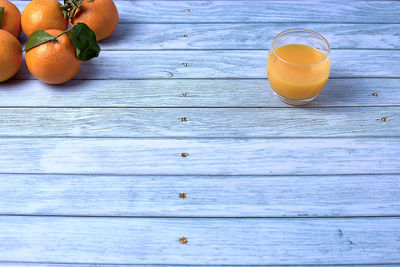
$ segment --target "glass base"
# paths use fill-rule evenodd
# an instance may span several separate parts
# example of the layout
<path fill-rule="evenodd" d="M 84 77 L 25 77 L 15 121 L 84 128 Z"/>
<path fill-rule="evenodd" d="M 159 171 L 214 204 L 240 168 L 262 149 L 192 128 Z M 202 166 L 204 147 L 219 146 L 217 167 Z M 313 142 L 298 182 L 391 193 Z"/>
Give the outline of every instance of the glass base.
<path fill-rule="evenodd" d="M 273 91 L 276 96 L 282 101 L 288 104 L 297 106 L 304 105 L 308 104 L 309 103 L 315 99 L 319 96 L 317 95 L 311 98 L 307 99 L 303 99 L 299 100 L 295 99 L 290 99 L 282 96 Z"/>

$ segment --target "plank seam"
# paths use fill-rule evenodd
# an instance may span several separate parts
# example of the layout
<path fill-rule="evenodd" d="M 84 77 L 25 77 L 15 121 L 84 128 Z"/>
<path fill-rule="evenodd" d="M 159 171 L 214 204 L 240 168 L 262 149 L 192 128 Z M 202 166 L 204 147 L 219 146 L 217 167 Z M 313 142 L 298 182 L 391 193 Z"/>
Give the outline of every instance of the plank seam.
<path fill-rule="evenodd" d="M 332 216 L 334 215 L 326 216 L 284 216 L 151 216 L 131 215 L 133 216 L 125 215 L 84 215 L 62 214 L 6 214 L 0 214 L 0 217 L 41 217 L 68 218 L 88 218 L 92 219 L 101 218 L 108 219 L 106 218 L 125 219 L 208 219 L 215 220 L 213 219 L 224 220 L 236 219 L 255 220 L 253 219 L 279 220 L 284 219 L 295 220 L 302 219 L 300 220 L 321 219 L 360 219 L 383 218 L 400 218 L 400 214 L 378 215 L 342 215 Z"/>
<path fill-rule="evenodd" d="M 193 264 L 156 264 L 146 263 L 142 264 L 122 263 L 95 263 L 73 262 L 49 262 L 17 261 L 0 261 L 0 264 L 41 264 L 64 265 L 100 265 L 111 266 L 109 265 L 118 266 L 193 266 L 197 267 L 216 266 L 243 266 L 243 264 L 238 265 L 236 264 L 221 264 L 215 265 Z M 338 264 L 331 264 L 327 263 L 321 264 L 289 264 L 291 265 L 283 264 L 255 264 L 245 265 L 250 267 L 255 266 L 264 266 L 268 267 L 269 266 L 273 267 L 274 266 L 278 267 L 282 266 L 305 266 L 309 267 L 326 266 L 326 267 L 333 266 L 331 267 L 338 266 L 358 266 L 362 265 L 367 266 L 397 266 L 400 262 L 395 262 L 391 263 L 370 263 Z"/>
<path fill-rule="evenodd" d="M 169 48 L 163 49 L 142 49 L 114 50 L 108 50 L 102 49 L 102 51 L 119 52 L 152 52 L 157 51 L 166 52 L 171 51 L 169 52 L 183 51 L 188 52 L 211 51 L 209 52 L 216 51 L 257 51 L 262 52 L 269 51 L 269 45 L 268 48 L 252 49 L 247 49 L 249 48 L 244 49 L 228 48 L 227 49 L 221 48 L 216 48 L 194 49 L 191 48 L 187 49 L 173 49 Z M 333 48 L 329 49 L 332 51 L 339 50 L 346 50 L 357 51 L 355 50 L 366 51 L 370 50 L 374 51 L 376 50 L 383 51 L 391 51 L 396 50 L 396 51 L 400 50 L 400 49 L 392 48 L 339 48 Z"/>
<path fill-rule="evenodd" d="M 122 136 L 59 136 L 55 135 L 43 136 L 34 136 L 30 135 L 26 136 L 22 135 L 18 136 L 6 136 L 8 135 L 0 136 L 1 139 L 123 139 L 128 140 L 130 139 L 134 140 L 138 139 L 155 140 L 173 139 L 180 140 L 230 140 L 228 139 L 237 140 L 258 140 L 263 139 L 267 140 L 276 139 L 296 139 L 294 140 L 303 139 L 399 139 L 400 135 L 392 135 L 379 136 L 374 135 L 366 136 L 307 136 L 277 136 L 255 137 L 241 137 L 233 136 L 231 137 L 227 136 L 220 137 L 216 136 L 198 137 L 172 136 L 166 136 L 162 137 L 154 136 L 134 137 Z"/>
<path fill-rule="evenodd" d="M 127 25 L 132 24 L 155 24 L 166 25 L 171 24 L 175 25 L 184 24 L 196 25 L 203 24 L 207 25 L 208 24 L 261 24 L 259 25 L 266 24 L 293 24 L 297 23 L 302 24 L 300 23 L 309 24 L 348 24 L 369 25 L 373 24 L 380 25 L 395 25 L 400 24 L 400 22 L 371 22 L 353 21 L 355 22 L 349 21 L 338 21 L 334 22 L 318 21 L 271 21 L 267 22 L 253 21 L 255 22 L 249 21 L 242 21 L 244 22 L 236 21 L 225 21 L 203 22 L 199 21 L 195 22 L 185 22 L 181 21 L 167 22 L 145 22 L 147 21 L 140 22 L 136 22 L 122 21 L 118 23 Z"/>
<path fill-rule="evenodd" d="M 257 48 L 246 49 L 228 48 L 213 48 L 207 49 L 201 48 L 195 49 L 197 48 L 189 49 L 173 49 L 169 48 L 167 49 L 123 49 L 125 50 L 117 49 L 102 49 L 102 51 L 115 52 L 155 52 L 172 51 L 170 52 L 183 51 L 195 52 L 202 51 L 269 51 L 269 49 Z M 400 48 L 331 48 L 332 51 L 337 50 L 348 50 L 353 51 L 357 50 L 368 51 L 400 51 Z"/>
<path fill-rule="evenodd" d="M 268 140 L 297 139 L 327 139 L 389 139 L 394 138 L 396 139 L 400 138 L 400 135 L 387 135 L 383 136 L 377 135 L 353 135 L 331 136 L 249 136 L 245 137 L 229 136 L 209 136 L 205 137 L 199 136 L 200 137 L 178 136 L 164 136 L 160 137 L 156 136 L 89 136 L 76 136 L 72 135 L 68 136 L 62 135 L 28 135 L 30 136 L 22 135 L 0 135 L 0 139 L 33 139 L 31 140 L 40 139 L 110 139 L 135 140 L 139 139 L 154 140 L 154 139 L 161 140 L 169 140 L 173 139 L 180 140 L 230 140 L 228 139 L 236 140 Z"/>
<path fill-rule="evenodd" d="M 15 106 L 9 105 L 11 106 L 0 106 L 0 109 L 280 109 L 284 110 L 289 109 L 298 109 L 298 107 L 288 105 L 286 106 Z M 383 105 L 353 105 L 339 106 L 335 105 L 329 106 L 316 106 L 318 105 L 302 107 L 305 109 L 327 109 L 331 108 L 333 109 L 340 108 L 338 109 L 365 108 L 379 108 L 383 107 L 392 108 L 400 107 L 400 103 L 399 105 L 388 104 L 390 105 L 381 104 Z"/>
<path fill-rule="evenodd" d="M 346 173 L 314 174 L 255 174 L 251 174 L 247 175 L 241 174 L 236 175 L 234 174 L 146 174 L 124 173 L 120 174 L 110 173 L 63 173 L 45 172 L 41 173 L 23 172 L 0 172 L 0 175 L 37 175 L 70 176 L 99 176 L 122 177 L 128 177 L 132 176 L 141 177 L 301 177 L 324 176 L 361 176 L 392 175 L 400 175 L 399 172 L 386 173 L 388 172 L 374 173 Z"/>
<path fill-rule="evenodd" d="M 154 77 L 152 78 L 101 78 L 79 79 L 73 79 L 71 80 L 82 81 L 94 80 L 101 81 L 107 80 L 110 81 L 132 81 L 139 80 L 137 81 L 146 80 L 144 81 L 151 80 L 177 80 L 175 81 L 184 80 L 263 80 L 268 81 L 267 77 L 217 77 L 195 78 L 191 77 L 183 78 L 162 78 Z M 335 76 L 333 77 L 329 77 L 329 79 L 400 79 L 400 76 Z M 21 79 L 23 78 L 14 78 L 9 81 L 20 81 L 31 80 L 35 81 L 36 79 L 32 77 Z"/>

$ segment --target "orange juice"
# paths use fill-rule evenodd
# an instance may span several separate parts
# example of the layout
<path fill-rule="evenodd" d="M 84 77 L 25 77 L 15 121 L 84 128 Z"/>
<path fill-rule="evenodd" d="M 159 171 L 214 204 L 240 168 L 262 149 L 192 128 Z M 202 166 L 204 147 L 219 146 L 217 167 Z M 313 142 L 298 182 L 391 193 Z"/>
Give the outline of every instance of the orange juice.
<path fill-rule="evenodd" d="M 313 98 L 320 93 L 328 79 L 330 70 L 330 61 L 325 54 L 316 49 L 306 45 L 294 44 L 287 44 L 273 50 L 276 52 L 270 51 L 268 58 L 267 72 L 270 85 L 275 92 L 284 97 L 290 99 L 300 100 Z"/>

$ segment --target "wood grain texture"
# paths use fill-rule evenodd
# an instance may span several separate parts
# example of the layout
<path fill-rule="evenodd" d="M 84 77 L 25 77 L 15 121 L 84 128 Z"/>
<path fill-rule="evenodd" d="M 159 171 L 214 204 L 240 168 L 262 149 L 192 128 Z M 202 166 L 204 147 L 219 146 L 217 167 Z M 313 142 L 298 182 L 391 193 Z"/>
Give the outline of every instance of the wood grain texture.
<path fill-rule="evenodd" d="M 400 173 L 400 153 L 399 138 L 360 138 L 356 139 L 348 138 L 320 138 L 246 139 L 143 139 L 137 138 L 133 139 L 57 138 L 41 138 L 37 139 L 23 138 L 2 138 L 0 142 L 0 173 L 26 173 L 115 174 L 184 175 L 248 175 L 335 174 Z M 187 153 L 185 158 L 181 153 Z"/>
<path fill-rule="evenodd" d="M 296 1 L 116 1 L 120 14 L 120 25 L 112 37 L 100 43 L 103 50 L 100 58 L 84 65 L 75 80 L 61 86 L 49 86 L 32 79 L 24 66 L 14 80 L 0 84 L 0 247 L 0 266 L 125 266 L 228 265 L 345 265 L 400 264 L 400 182 L 400 130 L 399 118 L 400 93 L 399 15 L 400 1 L 356 1 L 342 2 L 305 0 L 300 4 Z M 308 28 L 322 33 L 332 44 L 332 75 L 322 95 L 307 108 L 290 108 L 273 97 L 266 78 L 266 59 L 271 40 L 278 32 L 290 28 Z M 21 10 L 28 2 L 14 1 Z M 178 241 L 185 236 L 189 242 L 184 245 Z M 180 198 L 179 193 L 186 193 L 186 198 Z"/>
<path fill-rule="evenodd" d="M 391 216 L 400 214 L 400 175 L 362 175 L 340 176 L 200 176 L 114 176 L 58 175 L 9 175 L 1 174 L 0 179 L 0 214 L 58 215 L 91 216 L 148 216 L 199 217 L 258 217 L 361 216 Z M 186 193 L 186 198 L 181 198 L 179 193 Z"/>
<path fill-rule="evenodd" d="M 133 50 L 141 50 L 186 49 L 268 49 L 271 45 L 272 39 L 280 32 L 286 29 L 301 28 L 310 29 L 318 32 L 325 36 L 330 44 L 331 48 L 350 49 L 400 49 L 400 37 L 398 26 L 394 24 L 327 24 L 305 23 L 283 23 L 253 24 L 244 23 L 240 24 L 208 24 L 120 24 L 111 37 L 100 42 L 101 47 L 103 51 Z M 23 44 L 27 41 L 24 36 L 20 38 Z"/>
<path fill-rule="evenodd" d="M 74 262 L 78 259 L 83 263 L 188 264 L 192 263 L 203 264 L 318 264 L 387 263 L 400 263 L 400 234 L 398 230 L 399 218 L 328 219 L 176 219 L 92 218 L 0 217 L 0 244 L 8 250 L 0 250 L 0 260 L 6 261 L 11 260 L 46 262 Z M 187 237 L 188 243 L 184 245 L 178 241 L 182 237 Z"/>
<path fill-rule="evenodd" d="M 398 1 L 348 1 L 345 5 L 341 2 L 335 1 L 320 0 L 316 1 L 308 0 L 301 2 L 301 13 L 299 9 L 298 1 L 182 1 L 149 1 L 116 1 L 117 7 L 120 14 L 120 23 L 151 22 L 175 23 L 216 22 L 330 22 L 347 22 L 370 23 L 374 22 L 383 23 L 400 23 L 398 12 L 400 5 Z M 21 11 L 26 4 L 26 1 L 14 1 Z"/>
<path fill-rule="evenodd" d="M 35 80 L 11 80 L 0 85 L 0 107 L 92 107 L 283 107 L 287 108 L 292 107 L 278 100 L 273 94 L 267 80 L 263 79 L 241 80 L 195 80 L 165 79 L 163 80 L 73 80 L 63 85 L 55 86 L 47 85 Z M 377 106 L 400 105 L 400 95 L 398 91 L 400 87 L 400 79 L 348 78 L 344 79 L 329 79 L 320 97 L 314 101 L 308 106 L 315 107 L 344 106 Z M 372 96 L 376 92 L 380 96 Z"/>
<path fill-rule="evenodd" d="M 333 137 L 372 136 L 400 136 L 400 109 L 396 107 L 390 108 L 356 108 L 306 108 L 300 109 L 288 108 L 225 108 L 221 109 L 211 108 L 189 109 L 161 108 L 114 108 L 110 109 L 98 108 L 76 108 L 72 109 L 58 108 L 46 108 L 42 109 L 22 108 L 1 108 L 0 127 L 0 136 L 15 136 L 44 137 L 48 136 L 91 137 L 272 137 Z M 387 122 L 381 119 L 387 117 Z"/>
<path fill-rule="evenodd" d="M 287 29 L 291 29 L 300 28 L 313 30 L 322 34 L 329 42 L 331 48 L 350 49 L 400 49 L 400 32 L 397 24 L 329 24 L 307 23 L 284 23 L 250 24 L 244 24 L 121 24 L 112 37 L 101 42 L 102 50 L 179 49 L 266 49 L 271 47 L 272 39 L 279 33 Z"/>
<path fill-rule="evenodd" d="M 268 50 L 231 50 L 223 51 L 219 50 L 201 51 L 192 51 L 102 51 L 101 56 L 83 64 L 75 79 L 137 79 L 144 78 L 148 79 L 155 78 L 267 78 L 266 66 Z M 332 64 L 331 77 L 337 78 L 342 77 L 400 77 L 399 71 L 400 67 L 400 54 L 390 50 L 377 50 L 373 52 L 366 50 L 332 50 Z M 16 78 L 21 79 L 33 79 L 24 64 Z"/>
<path fill-rule="evenodd" d="M 397 24 L 329 24 L 307 23 L 279 23 L 257 24 L 206 24 L 121 24 L 111 38 L 101 41 L 101 46 L 103 50 L 178 49 L 264 49 L 270 48 L 272 40 L 278 33 L 286 29 L 301 28 L 313 30 L 320 33 L 329 41 L 331 48 L 350 49 L 400 49 L 400 32 Z"/>

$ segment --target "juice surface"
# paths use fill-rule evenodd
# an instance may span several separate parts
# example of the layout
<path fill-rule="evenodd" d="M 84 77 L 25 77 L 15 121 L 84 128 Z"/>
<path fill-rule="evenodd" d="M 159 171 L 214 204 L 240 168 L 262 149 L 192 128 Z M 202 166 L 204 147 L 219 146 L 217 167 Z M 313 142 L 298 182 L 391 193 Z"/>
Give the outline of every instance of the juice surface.
<path fill-rule="evenodd" d="M 279 59 L 272 51 L 269 53 L 267 69 L 269 82 L 273 90 L 280 95 L 287 98 L 299 100 L 311 98 L 319 94 L 328 79 L 330 70 L 330 60 L 326 59 L 322 61 L 326 56 L 321 52 L 309 46 L 296 44 L 288 44 L 275 49 L 275 53 L 282 59 Z"/>

